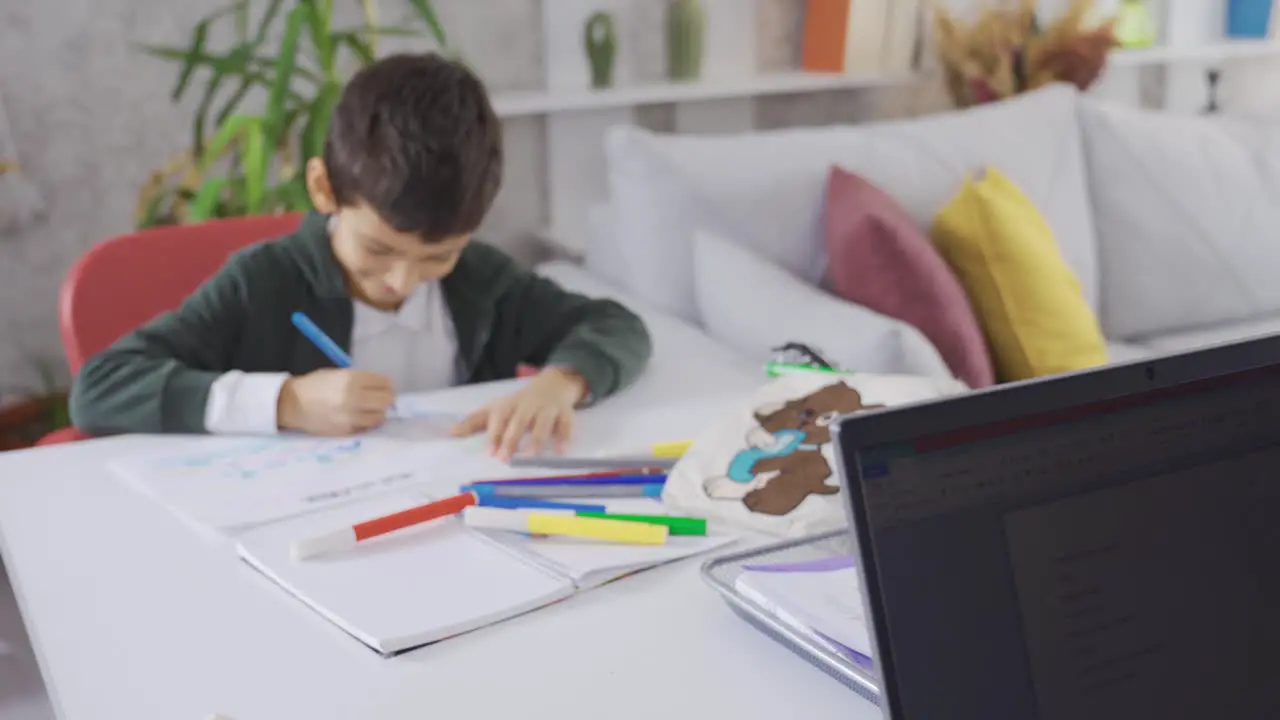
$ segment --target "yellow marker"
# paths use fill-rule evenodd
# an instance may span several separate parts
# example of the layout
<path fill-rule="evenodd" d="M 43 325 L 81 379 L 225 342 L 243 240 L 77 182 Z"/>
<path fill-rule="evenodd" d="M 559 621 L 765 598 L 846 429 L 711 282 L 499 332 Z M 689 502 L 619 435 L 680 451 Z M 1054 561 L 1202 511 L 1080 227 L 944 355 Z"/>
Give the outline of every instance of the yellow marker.
<path fill-rule="evenodd" d="M 668 459 L 676 459 L 681 457 L 686 453 L 693 443 L 691 440 L 658 443 L 653 446 L 651 451 L 654 457 Z"/>
<path fill-rule="evenodd" d="M 667 526 L 639 522 L 569 516 L 545 515 L 531 512 L 527 517 L 527 532 L 536 535 L 569 536 L 621 543 L 655 545 L 665 544 L 668 534 Z"/>

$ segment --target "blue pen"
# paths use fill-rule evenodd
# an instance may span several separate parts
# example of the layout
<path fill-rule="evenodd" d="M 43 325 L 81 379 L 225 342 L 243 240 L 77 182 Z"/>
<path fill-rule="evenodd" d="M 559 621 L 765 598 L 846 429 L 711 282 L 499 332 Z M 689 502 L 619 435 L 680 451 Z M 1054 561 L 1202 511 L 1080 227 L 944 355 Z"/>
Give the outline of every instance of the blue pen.
<path fill-rule="evenodd" d="M 352 367 L 352 361 L 349 355 L 333 340 L 325 333 L 303 312 L 297 311 L 292 314 L 291 319 L 296 328 L 324 354 L 335 366 L 345 369 Z"/>
<path fill-rule="evenodd" d="M 351 368 L 353 364 L 351 357 L 330 337 L 304 313 L 296 310 L 291 316 L 292 324 L 310 341 L 338 368 L 347 369 Z M 396 408 L 394 402 L 389 409 L 389 414 L 396 415 Z"/>
<path fill-rule="evenodd" d="M 607 508 L 603 505 L 569 503 L 529 498 L 517 498 L 501 497 L 477 494 L 478 504 L 482 506 L 510 509 L 553 509 L 570 510 L 576 512 L 606 512 Z"/>

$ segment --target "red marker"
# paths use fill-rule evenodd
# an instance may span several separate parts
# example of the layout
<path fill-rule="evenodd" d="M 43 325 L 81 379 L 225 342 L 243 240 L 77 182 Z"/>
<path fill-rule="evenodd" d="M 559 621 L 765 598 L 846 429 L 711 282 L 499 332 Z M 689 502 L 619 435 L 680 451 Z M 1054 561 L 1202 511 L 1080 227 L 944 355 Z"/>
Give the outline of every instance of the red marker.
<path fill-rule="evenodd" d="M 477 495 L 467 492 L 370 520 L 320 536 L 294 542 L 291 549 L 294 560 L 304 560 L 325 554 L 353 548 L 359 543 L 372 538 L 443 517 L 460 513 L 464 508 L 478 504 Z"/>

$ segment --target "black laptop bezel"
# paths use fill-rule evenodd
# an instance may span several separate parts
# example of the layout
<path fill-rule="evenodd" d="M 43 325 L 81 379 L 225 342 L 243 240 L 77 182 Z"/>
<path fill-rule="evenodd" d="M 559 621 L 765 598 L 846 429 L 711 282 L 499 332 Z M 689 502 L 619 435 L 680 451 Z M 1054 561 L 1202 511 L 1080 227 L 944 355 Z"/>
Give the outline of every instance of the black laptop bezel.
<path fill-rule="evenodd" d="M 1239 381 L 1241 374 L 1280 372 L 1280 334 L 1107 366 L 1101 368 L 996 386 L 952 397 L 845 416 L 832 426 L 837 468 L 846 489 L 844 502 L 856 543 L 868 617 L 872 624 L 871 642 L 881 694 L 880 706 L 888 719 L 904 720 L 891 641 L 886 626 L 876 549 L 869 526 L 858 449 L 908 441 L 925 436 L 954 433 L 972 428 L 1011 423 L 1010 432 L 1054 424 L 1066 413 L 1075 413 L 1088 406 L 1099 406 L 1098 410 L 1123 409 L 1125 398 L 1142 398 L 1144 403 L 1162 397 L 1151 392 L 1166 390 L 1172 395 L 1207 390 L 1219 381 Z"/>

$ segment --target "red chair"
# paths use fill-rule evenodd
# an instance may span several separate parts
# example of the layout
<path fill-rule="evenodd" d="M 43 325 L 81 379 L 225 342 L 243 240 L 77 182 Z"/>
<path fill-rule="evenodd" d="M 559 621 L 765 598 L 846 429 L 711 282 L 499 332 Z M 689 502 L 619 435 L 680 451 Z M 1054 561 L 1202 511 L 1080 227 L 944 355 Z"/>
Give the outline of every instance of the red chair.
<path fill-rule="evenodd" d="M 195 225 L 164 226 L 119 236 L 95 245 L 72 266 L 60 289 L 59 304 L 60 335 L 72 377 L 76 376 L 87 359 L 160 313 L 174 308 L 223 265 L 229 256 L 240 248 L 294 231 L 302 216 L 295 214 L 217 220 Z M 36 445 L 56 444 L 89 437 L 71 427 L 45 435 Z"/>

